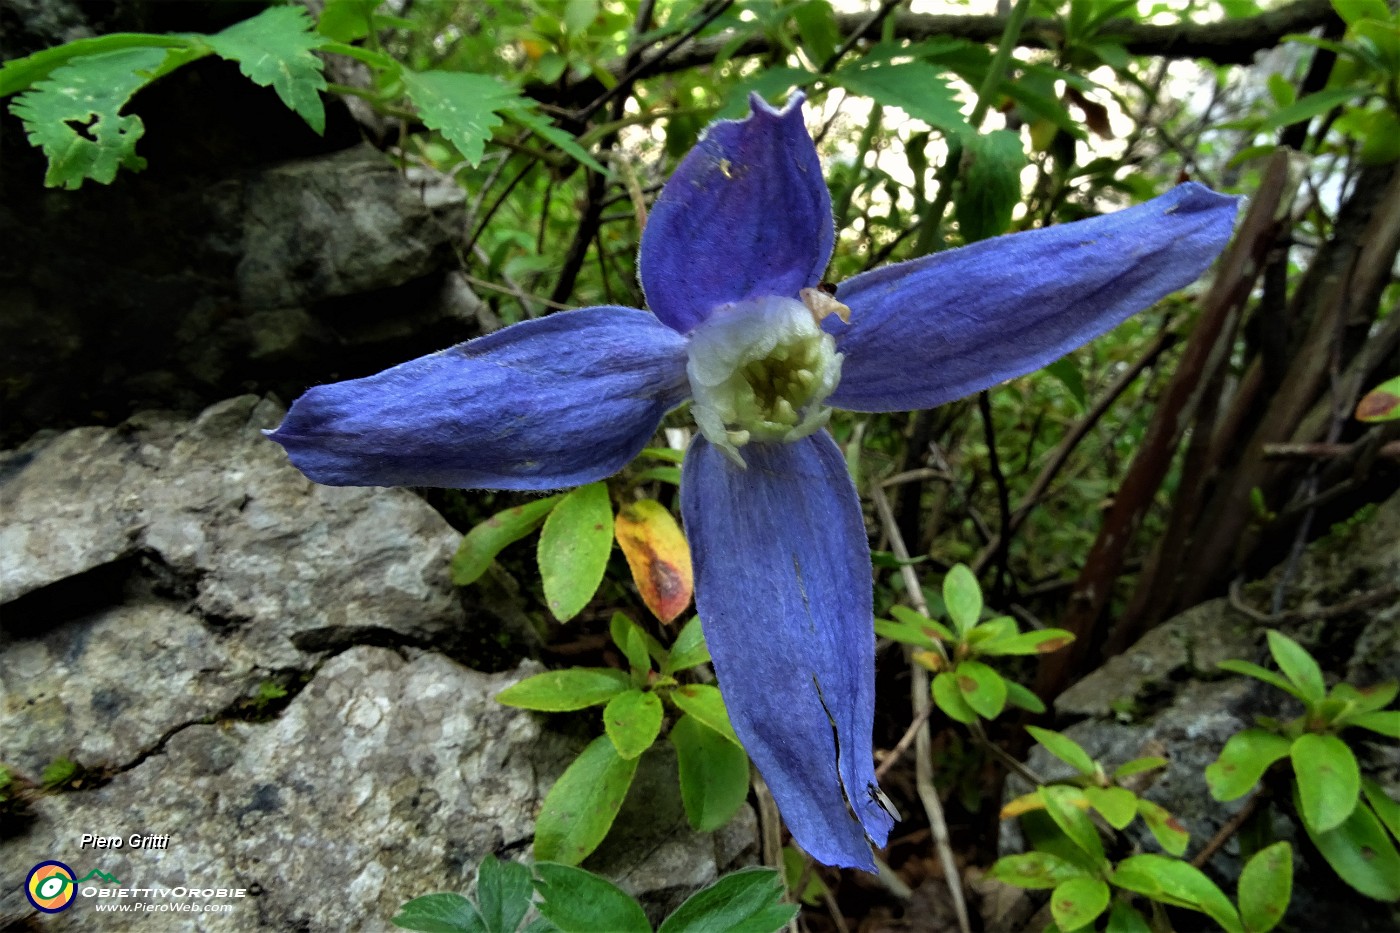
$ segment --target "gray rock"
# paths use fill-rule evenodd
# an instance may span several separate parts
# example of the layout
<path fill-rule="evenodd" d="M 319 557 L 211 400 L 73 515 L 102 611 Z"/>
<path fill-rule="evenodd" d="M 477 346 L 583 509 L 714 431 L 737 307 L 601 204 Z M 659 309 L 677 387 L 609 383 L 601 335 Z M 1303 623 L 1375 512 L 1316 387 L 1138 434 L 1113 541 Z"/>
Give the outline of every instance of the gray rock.
<path fill-rule="evenodd" d="M 1058 697 L 1054 706 L 1066 733 L 1108 768 L 1143 755 L 1162 755 L 1170 762 L 1140 793 L 1171 811 L 1191 833 L 1190 855 L 1198 851 L 1246 804 L 1244 799 L 1222 804 L 1211 798 L 1203 774 L 1231 735 L 1255 725 L 1261 715 L 1284 720 L 1299 714 L 1303 707 L 1272 687 L 1218 670 L 1220 660 L 1237 658 L 1275 667 L 1264 646 L 1264 628 L 1277 628 L 1315 652 L 1326 670 L 1341 671 L 1359 687 L 1400 676 L 1400 603 L 1380 600 L 1350 613 L 1320 615 L 1320 611 L 1369 592 L 1381 592 L 1400 578 L 1400 496 L 1393 496 L 1368 519 L 1312 544 L 1291 578 L 1289 613 L 1268 624 L 1247 616 L 1224 598 L 1207 602 L 1172 618 Z M 1278 815 L 1270 821 L 1275 835 L 1294 843 L 1296 876 L 1289 920 L 1297 929 L 1391 930 L 1400 927 L 1400 913 L 1392 906 L 1368 901 L 1339 881 L 1287 818 Z M 1364 768 L 1400 797 L 1400 753 L 1391 745 L 1356 735 Z M 1229 893 L 1242 866 L 1238 836 L 1233 837 L 1207 866 Z M 1037 746 L 1027 763 L 1051 781 L 1069 777 L 1072 770 Z M 1271 577 L 1244 588 L 1239 597 L 1247 606 L 1266 606 L 1281 570 Z M 1161 851 L 1140 820 L 1127 829 L 1128 840 L 1143 851 Z M 1003 835 L 1004 849 L 1023 845 L 1014 831 Z M 1024 793 L 1029 787 L 1013 779 L 1008 793 Z"/>
<path fill-rule="evenodd" d="M 59 853 L 79 873 L 99 867 L 133 889 L 189 887 L 245 889 L 245 898 L 195 898 L 196 903 L 231 903 L 231 912 L 193 916 L 187 930 L 383 930 L 405 900 L 436 890 L 466 891 L 480 857 L 492 852 L 524 854 L 532 838 L 534 811 L 574 745 L 542 728 L 540 720 L 494 703 L 494 694 L 521 675 L 482 675 L 437 654 L 357 647 L 333 657 L 274 722 L 191 724 L 173 734 L 158 752 L 95 790 L 40 797 L 35 809 L 44 829 L 3 845 L 4 878 L 22 879 L 31 864 Z M 126 838 L 135 833 L 169 834 L 167 849 L 77 850 L 84 832 Z M 78 905 L 54 918 L 53 929 L 112 929 L 111 922 L 82 897 Z M 23 894 L 13 889 L 0 894 L 0 914 L 22 913 Z M 148 893 L 128 898 L 134 904 L 167 902 Z"/>
<path fill-rule="evenodd" d="M 466 891 L 482 856 L 527 857 L 538 803 L 585 741 L 550 730 L 550 718 L 499 706 L 493 695 L 537 666 L 495 675 L 471 669 L 481 658 L 500 664 L 496 609 L 460 603 L 447 569 L 459 537 L 431 507 L 407 490 L 318 487 L 306 480 L 262 434 L 282 417 L 277 404 L 244 396 L 211 407 L 192 420 L 168 413 L 144 413 L 115 428 L 87 428 L 39 437 L 0 458 L 0 723 L 4 764 L 33 783 L 47 764 L 66 757 L 82 767 L 81 789 L 35 796 L 32 821 L 5 828 L 0 846 L 0 925 L 30 912 L 19 885 L 36 862 L 56 857 L 83 874 L 100 867 L 128 887 L 244 887 L 231 913 L 142 918 L 162 929 L 377 930 L 409 898 L 438 890 Z M 753 860 L 757 836 L 751 811 L 715 835 L 692 833 L 680 812 L 673 756 L 664 748 L 648 755 L 619 826 L 595 859 L 659 916 L 722 871 Z M 169 834 L 166 849 L 80 850 L 82 835 Z M 112 927 L 86 903 L 55 917 L 55 928 Z M 158 903 L 147 891 L 127 901 Z"/>

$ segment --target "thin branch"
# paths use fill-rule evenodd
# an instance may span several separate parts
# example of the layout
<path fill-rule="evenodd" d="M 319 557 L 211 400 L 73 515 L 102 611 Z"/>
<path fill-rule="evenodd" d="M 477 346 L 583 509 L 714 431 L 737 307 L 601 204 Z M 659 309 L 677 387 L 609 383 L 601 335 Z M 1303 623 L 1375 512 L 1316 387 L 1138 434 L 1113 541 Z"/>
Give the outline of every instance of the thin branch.
<path fill-rule="evenodd" d="M 916 734 L 915 747 L 916 788 L 929 820 L 931 833 L 952 898 L 960 933 L 970 933 L 971 927 L 960 875 L 953 854 L 949 834 L 940 799 L 933 781 L 931 738 L 926 711 L 932 704 L 928 673 L 922 666 L 911 663 L 911 695 L 916 717 L 923 716 L 925 720 Z M 909 554 L 884 491 L 876 484 L 870 491 L 894 554 L 902 563 L 900 569 L 908 596 L 915 609 L 927 615 L 928 609 L 917 576 L 909 562 Z"/>

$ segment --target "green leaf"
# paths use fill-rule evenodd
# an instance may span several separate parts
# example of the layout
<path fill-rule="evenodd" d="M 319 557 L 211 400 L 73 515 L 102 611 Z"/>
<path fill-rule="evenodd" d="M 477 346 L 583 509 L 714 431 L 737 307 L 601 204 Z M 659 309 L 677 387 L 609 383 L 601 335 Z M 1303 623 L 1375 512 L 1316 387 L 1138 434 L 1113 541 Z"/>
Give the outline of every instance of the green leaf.
<path fill-rule="evenodd" d="M 1044 702 L 1032 691 L 1020 684 L 1010 680 L 1006 680 L 1007 694 L 1007 703 L 1036 714 L 1045 712 L 1046 708 Z"/>
<path fill-rule="evenodd" d="M 737 744 L 725 738 L 692 715 L 683 715 L 672 728 L 669 737 L 677 751 L 682 799 L 690 825 L 698 831 L 706 832 L 715 830 L 726 824 L 742 806 L 747 796 L 749 784 L 749 771 L 747 755 Z"/>
<path fill-rule="evenodd" d="M 1115 886 L 1170 904 L 1186 907 L 1206 913 L 1229 933 L 1242 933 L 1242 926 L 1233 905 L 1218 887 L 1199 869 L 1180 859 L 1148 853 L 1129 857 L 1119 862 L 1110 880 Z"/>
<path fill-rule="evenodd" d="M 414 898 L 403 905 L 391 921 L 397 927 L 422 933 L 487 933 L 487 928 L 474 905 L 464 896 L 454 893 L 437 893 Z"/>
<path fill-rule="evenodd" d="M 967 705 L 984 718 L 995 719 L 1005 708 L 1007 692 L 1005 680 L 992 668 L 980 662 L 974 661 L 962 661 L 956 667 L 954 673 L 960 690 Z"/>
<path fill-rule="evenodd" d="M 120 33 L 81 39 L 0 64 L 0 97 L 8 96 L 31 87 L 61 67 L 78 59 L 106 53 L 134 49 L 190 49 L 197 41 L 194 37 L 133 33 Z"/>
<path fill-rule="evenodd" d="M 207 43 L 220 57 L 237 62 L 243 74 L 259 86 L 271 86 L 285 105 L 301 116 L 317 134 L 324 133 L 325 115 L 319 92 L 327 87 L 323 74 L 323 63 L 311 52 L 326 43 L 327 38 L 315 32 L 312 21 L 303 7 L 292 5 L 271 7 L 257 15 L 206 38 Z"/>
<path fill-rule="evenodd" d="M 943 598 L 949 615 L 959 633 L 965 635 L 980 619 L 983 603 L 980 587 L 975 576 L 969 568 L 962 564 L 957 564 L 950 569 L 943 581 Z"/>
<path fill-rule="evenodd" d="M 475 526 L 464 536 L 452 561 L 451 568 L 453 583 L 458 586 L 467 586 L 481 577 L 502 549 L 529 534 L 539 527 L 563 496 L 556 495 L 534 501 L 499 512 Z"/>
<path fill-rule="evenodd" d="M 697 615 L 685 624 L 676 638 L 662 667 L 662 674 L 670 674 L 691 668 L 710 661 L 710 655 L 704 639 L 702 625 Z"/>
<path fill-rule="evenodd" d="M 1125 762 L 1113 771 L 1112 775 L 1115 780 L 1121 780 L 1142 773 L 1166 767 L 1168 760 L 1159 756 L 1145 756 Z"/>
<path fill-rule="evenodd" d="M 507 119 L 525 128 L 588 168 L 606 177 L 612 174 L 587 151 L 572 134 L 557 126 L 547 117 L 534 109 L 534 102 L 521 98 L 506 109 L 497 108 Z"/>
<path fill-rule="evenodd" d="M 1333 690 L 1331 696 L 1344 701 L 1347 705 L 1345 716 L 1349 719 L 1357 715 L 1381 710 L 1392 702 L 1400 691 L 1400 684 L 1395 681 L 1388 681 L 1365 688 L 1358 689 L 1347 683 L 1340 683 Z"/>
<path fill-rule="evenodd" d="M 1010 225 L 1013 211 L 1021 198 L 1020 173 L 1027 163 L 1019 134 L 1008 130 L 997 130 L 984 135 L 964 134 L 960 177 L 954 200 L 955 214 L 965 242 L 973 242 L 1005 233 Z"/>
<path fill-rule="evenodd" d="M 1093 777 L 1097 772 L 1097 767 L 1091 756 L 1075 741 L 1057 732 L 1033 726 L 1027 726 L 1027 731 L 1053 755 L 1068 764 L 1081 774 Z"/>
<path fill-rule="evenodd" d="M 1363 422 L 1372 423 L 1400 419 L 1400 375 L 1384 382 L 1367 392 L 1358 403 L 1354 413 L 1356 419 Z"/>
<path fill-rule="evenodd" d="M 1232 735 L 1226 742 L 1215 762 L 1206 767 L 1204 774 L 1211 794 L 1216 800 L 1224 802 L 1237 799 L 1250 791 L 1273 764 L 1287 755 L 1292 743 L 1283 736 L 1261 729 L 1249 729 Z"/>
<path fill-rule="evenodd" d="M 338 42 L 348 43 L 367 36 L 371 29 L 371 16 L 382 0 L 327 0 L 316 27 L 320 34 Z"/>
<path fill-rule="evenodd" d="M 444 71 L 415 72 L 404 69 L 402 79 L 408 95 L 418 110 L 425 125 L 439 132 L 460 151 L 468 163 L 474 167 L 479 164 L 484 154 L 484 145 L 502 121 L 498 113 L 514 110 L 516 119 L 520 119 L 518 112 L 529 108 L 522 102 L 519 90 L 508 86 L 489 75 Z"/>
<path fill-rule="evenodd" d="M 619 694 L 609 701 L 604 711 L 605 730 L 619 755 L 625 759 L 637 758 L 653 744 L 660 732 L 663 715 L 662 703 L 656 694 L 633 689 Z"/>
<path fill-rule="evenodd" d="M 818 906 L 830 891 L 818 873 L 807 869 L 809 862 L 807 856 L 791 844 L 782 848 L 784 884 L 802 904 L 809 906 Z M 805 886 L 799 894 L 796 890 L 805 874 L 806 880 Z"/>
<path fill-rule="evenodd" d="M 1343 823 L 1330 831 L 1318 832 L 1304 820 L 1304 827 L 1311 840 L 1340 878 L 1363 895 L 1382 901 L 1400 901 L 1400 856 L 1381 823 L 1369 806 L 1362 804 L 1357 806 Z"/>
<path fill-rule="evenodd" d="M 945 671 L 936 675 L 933 680 L 931 689 L 934 703 L 950 718 L 957 722 L 970 723 L 977 721 L 977 715 L 968 705 L 959 687 L 957 678 L 950 672 Z"/>
<path fill-rule="evenodd" d="M 1072 878 L 1090 877 L 1085 869 L 1049 852 L 1034 851 L 1021 854 L 1005 856 L 997 860 L 988 871 L 988 876 L 996 880 L 1025 889 L 1051 889 Z"/>
<path fill-rule="evenodd" d="M 1223 660 L 1217 664 L 1217 669 L 1251 677 L 1275 687 L 1295 697 L 1301 702 L 1308 702 L 1301 691 L 1282 676 L 1250 662 L 1235 660 Z"/>
<path fill-rule="evenodd" d="M 1332 6 L 1337 13 L 1347 24 L 1351 25 L 1364 19 L 1376 19 L 1384 21 L 1392 15 L 1383 0 L 1332 0 Z"/>
<path fill-rule="evenodd" d="M 1334 735 L 1306 733 L 1293 742 L 1290 752 L 1303 821 L 1317 832 L 1328 832 L 1346 820 L 1358 803 L 1360 791 L 1360 770 L 1354 754 L 1344 741 Z"/>
<path fill-rule="evenodd" d="M 566 34 L 572 36 L 580 36 L 586 33 L 597 17 L 599 12 L 599 0 L 567 0 L 564 12 L 563 23 Z"/>
<path fill-rule="evenodd" d="M 494 855 L 488 854 L 482 861 L 478 869 L 476 896 L 483 922 L 488 933 L 514 933 L 531 906 L 533 885 L 530 869 L 518 863 L 498 861 Z"/>
<path fill-rule="evenodd" d="M 496 697 L 497 701 L 508 706 L 547 712 L 571 711 L 605 703 L 631 687 L 630 679 L 623 672 L 608 668 L 570 668 L 531 676 L 502 690 Z"/>
<path fill-rule="evenodd" d="M 613 541 L 613 517 L 606 484 L 599 482 L 579 487 L 566 494 L 550 513 L 541 532 L 538 551 L 543 588 L 550 610 L 559 621 L 565 622 L 577 615 L 592 598 L 602 580 Z"/>
<path fill-rule="evenodd" d="M 615 612 L 610 621 L 610 635 L 615 645 L 621 650 L 628 661 L 630 670 L 645 674 L 651 670 L 651 657 L 664 657 L 665 650 L 660 644 L 624 613 Z"/>
<path fill-rule="evenodd" d="M 1051 912 L 1061 930 L 1074 930 L 1089 925 L 1101 915 L 1108 905 L 1110 894 L 1108 885 L 1099 878 L 1079 877 L 1066 880 L 1055 888 L 1050 899 Z"/>
<path fill-rule="evenodd" d="M 558 779 L 547 795 L 537 819 L 534 847 L 536 860 L 557 861 L 571 865 L 579 863 L 599 845 L 609 830 L 622 804 L 635 773 L 639 759 L 626 759 L 619 756 L 609 736 L 600 736 L 592 741 Z"/>
<path fill-rule="evenodd" d="M 796 914 L 798 906 L 780 903 L 785 889 L 777 871 L 766 868 L 746 868 L 726 875 L 691 896 L 661 924 L 658 933 L 774 933 L 788 923 Z"/>
<path fill-rule="evenodd" d="M 704 725 L 737 746 L 742 745 L 732 727 L 720 690 L 712 685 L 700 684 L 688 684 L 675 689 L 669 696 L 678 708 L 694 717 Z"/>
<path fill-rule="evenodd" d="M 1257 132 L 1266 133 L 1296 123 L 1308 120 L 1325 113 L 1336 107 L 1366 95 L 1368 91 L 1364 86 L 1355 85 L 1346 87 L 1326 89 L 1307 95 L 1291 104 L 1276 111 L 1271 115 L 1258 127 Z"/>
<path fill-rule="evenodd" d="M 923 60 L 897 64 L 887 64 L 874 67 L 860 67 L 859 63 L 843 66 L 828 75 L 828 82 L 862 96 L 867 97 L 880 104 L 899 108 L 912 117 L 949 133 L 965 133 L 969 128 L 960 110 L 961 105 L 955 91 L 938 70 Z"/>
<path fill-rule="evenodd" d="M 1119 787 L 1086 787 L 1083 792 L 1092 806 L 1116 829 L 1121 830 L 1127 827 L 1137 814 L 1137 796 L 1129 790 Z"/>
<path fill-rule="evenodd" d="M 1305 703 L 1311 706 L 1323 700 L 1326 695 L 1326 689 L 1321 670 L 1314 658 L 1297 642 L 1274 630 L 1270 630 L 1266 633 L 1271 653 L 1283 674 L 1297 687 Z"/>
<path fill-rule="evenodd" d="M 137 172 L 145 167 L 146 161 L 135 153 L 135 145 L 145 131 L 141 119 L 134 115 L 122 116 L 119 112 L 132 95 L 151 80 L 147 73 L 161 65 L 167 54 L 163 49 L 137 48 L 84 57 L 58 68 L 35 87 L 12 101 L 11 111 L 23 122 L 31 144 L 42 149 L 49 163 L 44 182 L 47 187 L 79 188 L 85 179 L 110 184 L 121 166 Z"/>
<path fill-rule="evenodd" d="M 534 867 L 537 878 L 535 885 L 542 898 L 538 906 L 539 913 L 563 933 L 651 933 L 651 927 L 642 908 L 635 900 L 609 881 L 590 872 L 567 865 L 540 861 Z"/>
<path fill-rule="evenodd" d="M 1366 713 L 1350 717 L 1346 724 L 1366 729 L 1396 739 L 1400 739 L 1400 711 L 1383 711 Z"/>
<path fill-rule="evenodd" d="M 1392 835 L 1400 839 L 1400 803 L 1390 798 L 1379 784 L 1369 778 L 1362 777 L 1362 786 L 1366 799 L 1378 817 Z"/>
<path fill-rule="evenodd" d="M 1115 900 L 1109 915 L 1105 933 L 1152 933 L 1151 928 L 1144 917 L 1125 900 Z"/>
<path fill-rule="evenodd" d="M 828 0 L 807 0 L 793 8 L 791 14 L 804 48 L 808 53 L 810 60 L 821 66 L 832 56 L 843 37 Z"/>
<path fill-rule="evenodd" d="M 1282 919 L 1290 901 L 1293 875 L 1292 850 L 1288 842 L 1280 841 L 1257 852 L 1246 864 L 1241 872 L 1238 883 L 1238 902 L 1242 921 L 1249 933 L 1266 933 Z"/>
<path fill-rule="evenodd" d="M 1087 394 L 1082 374 L 1078 366 L 1071 357 L 1063 357 L 1045 366 L 1044 371 L 1062 384 L 1076 404 L 1079 411 L 1084 411 L 1087 404 Z"/>
<path fill-rule="evenodd" d="M 937 642 L 957 642 L 957 637 L 946 626 L 908 607 L 896 605 L 889 609 L 895 621 L 877 620 L 876 624 L 878 633 L 897 641 L 918 646 L 933 648 Z"/>
<path fill-rule="evenodd" d="M 997 643 L 1017 635 L 1018 627 L 1014 618 L 1007 616 L 1000 616 L 980 622 L 971 629 L 966 640 L 969 645 L 976 648 L 976 653 L 982 653 L 981 645 L 991 643 Z"/>
<path fill-rule="evenodd" d="M 1139 813 L 1153 835 L 1164 850 L 1172 855 L 1179 856 L 1184 853 L 1189 842 L 1189 833 L 1181 823 L 1167 810 L 1154 802 L 1139 798 L 1137 804 Z"/>
<path fill-rule="evenodd" d="M 1061 785 L 1047 785 L 1039 789 L 1039 794 L 1044 802 L 1048 815 L 1073 843 L 1097 864 L 1104 862 L 1104 851 L 1097 831 L 1086 812 L 1088 802 L 1080 789 Z"/>

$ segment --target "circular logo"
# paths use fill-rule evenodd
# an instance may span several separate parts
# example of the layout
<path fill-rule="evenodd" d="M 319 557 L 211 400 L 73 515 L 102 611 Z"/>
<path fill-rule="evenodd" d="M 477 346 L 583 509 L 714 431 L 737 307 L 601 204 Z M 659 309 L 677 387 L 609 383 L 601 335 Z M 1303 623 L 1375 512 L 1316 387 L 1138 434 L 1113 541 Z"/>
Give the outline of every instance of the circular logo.
<path fill-rule="evenodd" d="M 50 860 L 39 863 L 32 868 L 26 880 L 26 895 L 30 903 L 40 911 L 48 913 L 58 913 L 70 907 L 76 895 L 75 876 L 71 868 L 62 862 Z"/>

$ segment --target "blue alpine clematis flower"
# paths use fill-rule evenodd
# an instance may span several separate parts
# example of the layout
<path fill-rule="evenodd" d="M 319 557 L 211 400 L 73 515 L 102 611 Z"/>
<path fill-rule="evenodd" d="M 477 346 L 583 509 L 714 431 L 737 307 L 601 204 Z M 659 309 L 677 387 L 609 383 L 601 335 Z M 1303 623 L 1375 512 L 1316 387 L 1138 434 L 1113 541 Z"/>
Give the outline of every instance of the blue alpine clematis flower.
<path fill-rule="evenodd" d="M 835 241 L 829 196 L 797 96 L 777 111 L 755 95 L 747 119 L 713 123 L 662 191 L 641 239 L 640 278 L 651 311 L 599 306 L 533 319 L 366 378 L 311 388 L 271 436 L 308 477 L 323 484 L 548 490 L 596 481 L 621 469 L 646 445 L 666 413 L 689 399 L 699 431 L 684 460 L 680 504 L 694 563 L 696 604 L 734 728 L 770 788 L 797 843 L 823 863 L 875 870 L 871 846 L 882 847 L 895 820 L 883 805 L 873 769 L 874 662 L 871 563 L 861 508 L 841 452 L 823 428 L 832 406 L 870 413 L 933 407 L 1042 367 L 1202 274 L 1230 236 L 1236 202 L 1189 182 L 1143 205 L 1089 220 L 1006 236 L 858 275 L 830 295 L 818 289 Z"/>

